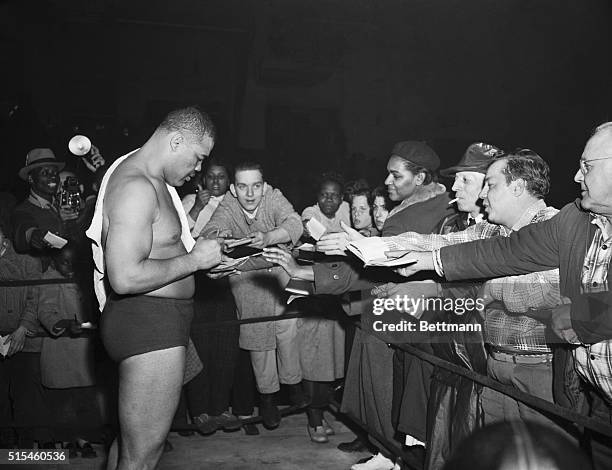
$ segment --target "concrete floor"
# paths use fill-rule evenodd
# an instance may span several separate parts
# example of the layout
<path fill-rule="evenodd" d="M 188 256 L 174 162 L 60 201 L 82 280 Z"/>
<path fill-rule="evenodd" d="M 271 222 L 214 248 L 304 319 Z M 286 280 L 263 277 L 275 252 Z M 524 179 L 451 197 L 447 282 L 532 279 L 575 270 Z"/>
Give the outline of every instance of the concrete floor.
<path fill-rule="evenodd" d="M 317 444 L 310 441 L 306 428 L 307 420 L 304 413 L 284 417 L 279 428 L 269 431 L 259 424 L 260 436 L 246 436 L 242 430 L 230 433 L 219 431 L 212 435 L 204 437 L 198 434 L 188 437 L 182 437 L 175 433 L 170 434 L 169 439 L 174 447 L 172 451 L 164 453 L 158 468 L 164 470 L 192 469 L 197 470 L 255 470 L 264 468 L 272 470 L 349 469 L 351 465 L 369 454 L 365 453 L 355 453 L 347 454 L 336 449 L 338 443 L 352 440 L 355 436 L 347 427 L 335 419 L 331 413 L 326 413 L 326 418 L 336 431 L 336 435 L 330 437 L 330 442 L 325 444 Z M 106 457 L 101 446 L 94 446 L 99 456 L 95 459 L 72 459 L 69 466 L 46 466 L 50 469 L 103 470 Z M 45 466 L 37 465 L 32 469 L 39 470 Z"/>

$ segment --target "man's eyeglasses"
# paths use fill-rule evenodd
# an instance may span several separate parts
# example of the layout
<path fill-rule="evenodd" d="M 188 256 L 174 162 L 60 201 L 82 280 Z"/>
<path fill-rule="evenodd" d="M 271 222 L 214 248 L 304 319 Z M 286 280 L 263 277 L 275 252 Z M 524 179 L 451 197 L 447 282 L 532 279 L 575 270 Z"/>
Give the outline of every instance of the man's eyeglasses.
<path fill-rule="evenodd" d="M 596 158 L 587 160 L 579 159 L 580 169 L 583 175 L 585 175 L 590 171 L 591 167 L 590 163 L 594 161 L 598 161 L 602 160 L 611 159 L 612 157 L 612 156 L 608 156 L 606 157 Z"/>

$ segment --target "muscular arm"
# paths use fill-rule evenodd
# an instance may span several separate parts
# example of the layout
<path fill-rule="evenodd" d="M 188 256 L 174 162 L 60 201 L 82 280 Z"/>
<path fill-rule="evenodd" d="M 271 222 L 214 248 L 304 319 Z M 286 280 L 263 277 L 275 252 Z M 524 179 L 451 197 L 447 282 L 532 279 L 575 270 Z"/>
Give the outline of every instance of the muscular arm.
<path fill-rule="evenodd" d="M 183 278 L 201 268 L 191 254 L 184 254 L 166 259 L 149 259 L 154 241 L 152 226 L 155 221 L 158 210 L 157 196 L 154 186 L 144 178 L 131 177 L 115 187 L 111 193 L 107 193 L 104 203 L 108 221 L 108 228 L 104 246 L 106 267 L 110 283 L 115 292 L 122 294 L 132 294 L 149 292 Z"/>

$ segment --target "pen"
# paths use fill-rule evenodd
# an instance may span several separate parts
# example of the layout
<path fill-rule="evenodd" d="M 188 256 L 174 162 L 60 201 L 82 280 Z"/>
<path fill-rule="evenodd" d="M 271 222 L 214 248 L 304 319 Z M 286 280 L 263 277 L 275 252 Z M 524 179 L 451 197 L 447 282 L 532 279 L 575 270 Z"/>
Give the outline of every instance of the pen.
<path fill-rule="evenodd" d="M 388 251 L 384 252 L 385 256 L 388 258 L 399 258 L 409 253 L 414 250 L 391 250 L 393 251 Z"/>

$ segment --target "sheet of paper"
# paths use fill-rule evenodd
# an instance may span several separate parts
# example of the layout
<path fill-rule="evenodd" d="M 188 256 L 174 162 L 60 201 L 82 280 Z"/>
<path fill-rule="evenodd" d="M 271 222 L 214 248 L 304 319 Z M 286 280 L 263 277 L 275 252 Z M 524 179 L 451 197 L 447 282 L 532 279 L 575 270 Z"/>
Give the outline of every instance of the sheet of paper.
<path fill-rule="evenodd" d="M 54 234 L 50 232 L 47 232 L 44 237 L 43 239 L 48 243 L 54 248 L 60 249 L 64 247 L 67 243 L 67 240 Z"/>
<path fill-rule="evenodd" d="M 414 263 L 416 260 L 410 257 L 410 252 L 401 256 L 390 258 L 385 255 L 386 252 L 393 251 L 406 252 L 406 250 L 402 250 L 398 244 L 390 240 L 377 237 L 371 237 L 353 241 L 347 245 L 347 249 L 361 259 L 366 266 L 380 266 L 391 267 L 402 266 Z"/>
<path fill-rule="evenodd" d="M 258 252 L 258 253 L 240 258 L 232 258 L 224 255 L 220 264 L 211 269 L 209 272 L 214 274 L 221 273 L 225 272 L 230 273 L 246 262 L 249 259 L 254 257 L 261 256 L 264 252 Z"/>
<path fill-rule="evenodd" d="M 318 241 L 326 231 L 325 226 L 315 218 L 313 217 L 306 223 L 306 227 L 308 231 L 313 238 Z"/>

